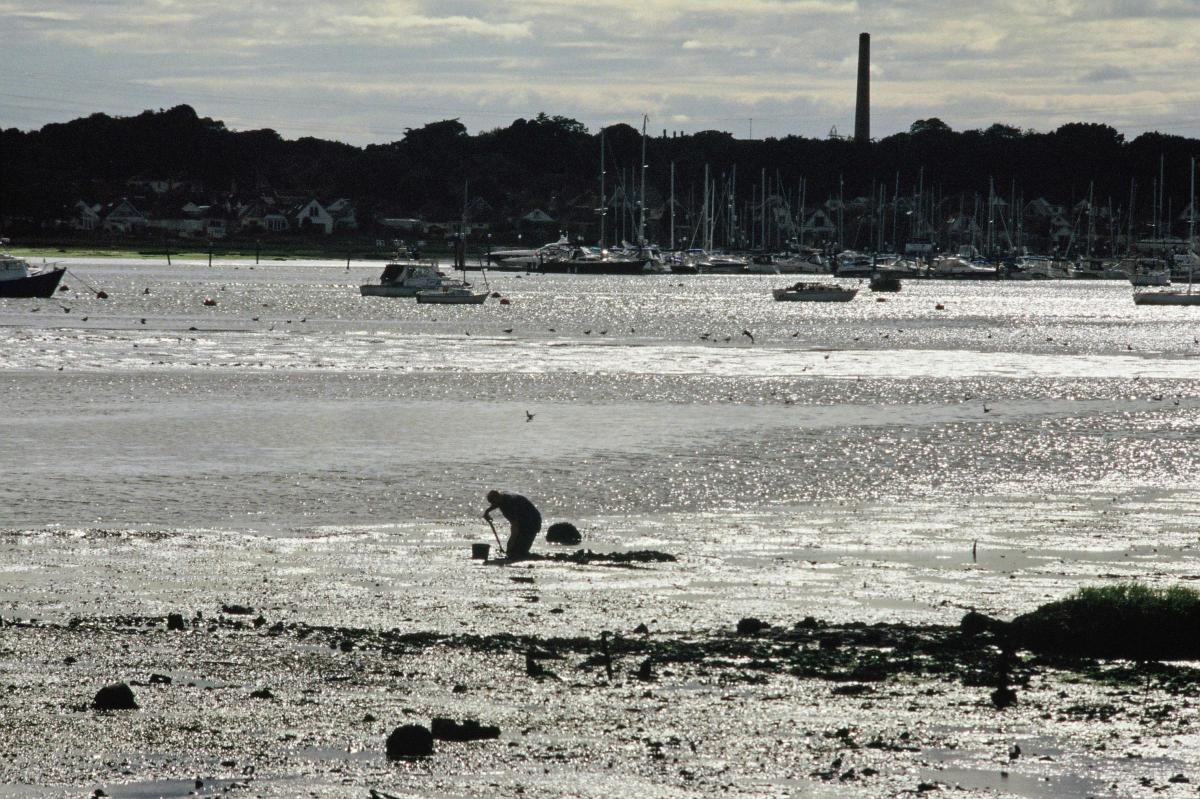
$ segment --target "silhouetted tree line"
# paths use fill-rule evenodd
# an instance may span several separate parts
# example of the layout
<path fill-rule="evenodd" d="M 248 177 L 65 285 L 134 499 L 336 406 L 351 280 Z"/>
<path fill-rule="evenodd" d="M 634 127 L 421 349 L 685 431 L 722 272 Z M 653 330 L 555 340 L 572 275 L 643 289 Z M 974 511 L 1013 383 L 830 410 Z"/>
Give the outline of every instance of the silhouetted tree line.
<path fill-rule="evenodd" d="M 202 187 L 210 201 L 218 195 L 252 197 L 263 193 L 353 199 L 363 221 L 381 215 L 446 220 L 460 219 L 466 202 L 477 201 L 469 213 L 501 227 L 536 207 L 558 218 L 597 216 L 601 137 L 573 119 L 543 114 L 471 136 L 458 120 L 443 120 L 408 130 L 400 141 L 359 147 L 313 138 L 286 140 L 273 130 L 233 131 L 183 105 L 126 118 L 98 114 L 28 132 L 10 128 L 0 133 L 0 220 L 53 221 L 78 200 L 105 201 L 129 194 L 130 178 L 175 180 Z M 671 163 L 675 164 L 675 192 L 681 207 L 698 207 L 705 168 L 726 188 L 737 170 L 737 204 L 759 195 L 764 172 L 774 192 L 798 206 L 802 179 L 808 207 L 832 198 L 912 196 L 918 184 L 937 198 L 986 197 L 991 182 L 1000 197 L 1044 198 L 1070 207 L 1093 191 L 1096 204 L 1129 210 L 1132 181 L 1136 181 L 1134 211 L 1149 216 L 1153 190 L 1162 169 L 1163 217 L 1172 207 L 1177 215 L 1188 201 L 1188 161 L 1200 151 L 1197 140 L 1151 132 L 1129 140 L 1108 125 L 1076 122 L 1045 133 L 997 124 L 981 130 L 954 131 L 936 118 L 915 121 L 910 130 L 860 146 L 849 139 L 789 137 L 745 141 L 716 130 L 680 136 L 659 131 L 646 139 L 647 191 L 661 207 L 668 195 Z M 620 123 L 603 130 L 608 196 L 622 186 L 630 196 L 637 194 L 642 142 L 640 131 Z"/>

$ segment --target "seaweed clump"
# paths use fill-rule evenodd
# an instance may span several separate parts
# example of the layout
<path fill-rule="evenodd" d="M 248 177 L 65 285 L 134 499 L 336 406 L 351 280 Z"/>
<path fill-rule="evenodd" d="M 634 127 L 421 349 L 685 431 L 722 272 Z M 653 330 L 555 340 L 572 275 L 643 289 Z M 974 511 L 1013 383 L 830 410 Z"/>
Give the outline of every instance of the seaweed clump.
<path fill-rule="evenodd" d="M 1012 635 L 1024 648 L 1047 654 L 1140 660 L 1200 659 L 1200 591 L 1181 587 L 1156 589 L 1133 583 L 1112 586 L 1084 588 L 1064 599 L 1044 605 L 1032 612 L 1015 618 L 1011 624 Z"/>

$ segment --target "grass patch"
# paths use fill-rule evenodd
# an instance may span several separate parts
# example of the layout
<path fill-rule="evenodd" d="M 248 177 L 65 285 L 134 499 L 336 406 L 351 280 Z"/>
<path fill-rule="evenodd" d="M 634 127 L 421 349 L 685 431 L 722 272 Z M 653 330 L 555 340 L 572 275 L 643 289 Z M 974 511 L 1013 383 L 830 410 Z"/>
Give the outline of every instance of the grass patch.
<path fill-rule="evenodd" d="M 1200 659 L 1200 591 L 1181 587 L 1156 589 L 1133 583 L 1112 586 L 1084 588 L 1072 595 L 1014 619 L 1012 629 L 1021 645 L 1036 652 L 1096 657 L 1147 660 Z"/>

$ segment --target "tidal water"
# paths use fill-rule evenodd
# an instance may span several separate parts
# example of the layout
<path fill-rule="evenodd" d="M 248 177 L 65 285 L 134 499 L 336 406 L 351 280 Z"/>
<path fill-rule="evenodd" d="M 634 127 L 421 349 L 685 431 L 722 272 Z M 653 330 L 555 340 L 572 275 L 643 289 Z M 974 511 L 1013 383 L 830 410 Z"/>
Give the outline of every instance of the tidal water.
<path fill-rule="evenodd" d="M 596 550 L 653 548 L 680 556 L 673 570 L 560 576 L 561 591 L 589 597 L 584 616 L 544 623 L 596 627 L 657 614 L 700 626 L 746 615 L 953 622 L 970 606 L 1008 617 L 1085 584 L 1133 578 L 1157 585 L 1199 579 L 1200 445 L 1200 309 L 1134 307 L 1129 286 L 1118 282 L 961 283 L 908 280 L 900 294 L 861 293 L 848 304 L 776 303 L 768 292 L 793 276 L 576 277 L 488 273 L 486 286 L 511 301 L 475 307 L 440 307 L 359 295 L 358 284 L 377 280 L 379 263 L 178 263 L 70 261 L 66 291 L 51 300 L 0 300 L 0 540 L 9 551 L 0 567 L 0 614 L 67 616 L 122 591 L 160 610 L 212 593 L 262 602 L 266 592 L 297 617 L 384 624 L 426 613 L 440 625 L 512 626 L 512 610 L 467 556 L 470 543 L 493 540 L 480 515 L 488 488 L 514 489 L 536 501 L 548 522 L 573 520 Z"/>

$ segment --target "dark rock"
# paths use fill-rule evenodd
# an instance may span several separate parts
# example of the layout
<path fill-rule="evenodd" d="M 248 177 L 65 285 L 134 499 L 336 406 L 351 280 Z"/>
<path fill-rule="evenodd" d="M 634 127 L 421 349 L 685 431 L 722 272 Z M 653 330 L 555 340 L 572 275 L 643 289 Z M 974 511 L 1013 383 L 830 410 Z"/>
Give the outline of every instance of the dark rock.
<path fill-rule="evenodd" d="M 1190 779 L 1183 774 L 1179 773 L 1169 778 L 1168 783 L 1183 784 L 1191 783 Z"/>
<path fill-rule="evenodd" d="M 649 633 L 649 629 L 645 623 L 641 623 L 636 627 L 634 628 L 633 633 L 640 634 L 644 635 Z"/>
<path fill-rule="evenodd" d="M 138 705 L 130 687 L 123 682 L 102 687 L 95 695 L 92 705 L 93 709 L 103 711 L 126 710 L 138 709 Z"/>
<path fill-rule="evenodd" d="M 252 692 L 250 695 L 251 698 L 266 700 L 273 700 L 275 697 L 273 693 L 268 688 L 264 688 Z"/>
<path fill-rule="evenodd" d="M 235 604 L 223 604 L 221 607 L 221 612 L 230 615 L 251 615 L 255 612 L 253 608 L 247 606 Z"/>
<path fill-rule="evenodd" d="M 648 658 L 642 662 L 637 673 L 637 678 L 642 681 L 652 681 L 657 680 L 653 670 L 653 662 L 651 658 Z"/>
<path fill-rule="evenodd" d="M 338 645 L 340 650 L 344 652 L 349 652 L 353 650 L 355 646 L 354 642 L 350 639 L 343 639 Z"/>
<path fill-rule="evenodd" d="M 816 629 L 821 626 L 819 621 L 812 616 L 806 616 L 804 619 L 794 625 L 798 629 Z"/>
<path fill-rule="evenodd" d="M 377 720 L 376 716 L 370 713 L 366 713 L 363 718 L 363 723 L 371 723 Z"/>
<path fill-rule="evenodd" d="M 266 625 L 267 621 L 265 617 L 260 614 L 259 616 L 254 619 L 253 624 L 256 629 Z"/>
<path fill-rule="evenodd" d="M 149 684 L 154 685 L 158 684 L 167 685 L 172 684 L 172 678 L 166 675 L 154 673 L 150 675 Z"/>
<path fill-rule="evenodd" d="M 433 737 L 430 730 L 421 725 L 410 724 L 398 727 L 391 732 L 386 743 L 386 752 L 388 760 L 430 756 L 433 752 Z"/>
<path fill-rule="evenodd" d="M 737 624 L 737 633 L 745 635 L 751 635 L 756 634 L 771 626 L 770 624 L 753 617 L 747 617 L 740 620 Z"/>
<path fill-rule="evenodd" d="M 477 720 L 465 720 L 461 723 L 449 718 L 438 717 L 432 719 L 431 732 L 433 739 L 447 741 L 464 742 L 478 740 L 497 739 L 500 734 L 499 726 L 489 725 L 481 725 Z"/>
<path fill-rule="evenodd" d="M 851 683 L 834 687 L 831 692 L 835 695 L 855 696 L 874 693 L 875 689 L 871 686 L 860 683 Z"/>
<path fill-rule="evenodd" d="M 76 663 L 78 659 L 73 656 L 66 656 L 63 660 L 64 665 L 72 665 Z"/>
<path fill-rule="evenodd" d="M 960 630 L 963 635 L 969 637 L 973 637 L 988 632 L 997 630 L 1003 623 L 987 616 L 976 612 L 972 610 L 963 616 L 960 622 Z"/>
<path fill-rule="evenodd" d="M 185 630 L 185 623 L 183 615 L 179 613 L 170 613 L 167 617 L 167 629 L 171 631 Z"/>
<path fill-rule="evenodd" d="M 576 545 L 582 542 L 582 536 L 576 527 L 571 522 L 559 522 L 551 525 L 547 530 L 546 540 L 551 543 L 567 545 Z"/>

